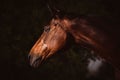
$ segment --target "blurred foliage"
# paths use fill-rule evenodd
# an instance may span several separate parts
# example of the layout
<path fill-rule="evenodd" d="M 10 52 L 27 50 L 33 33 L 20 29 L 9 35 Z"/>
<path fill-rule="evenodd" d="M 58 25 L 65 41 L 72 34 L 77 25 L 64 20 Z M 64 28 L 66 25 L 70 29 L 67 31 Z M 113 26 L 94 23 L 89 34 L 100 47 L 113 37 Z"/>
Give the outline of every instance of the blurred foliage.
<path fill-rule="evenodd" d="M 89 53 L 89 52 L 81 48 L 79 52 L 77 50 L 73 48 L 68 51 L 65 53 L 58 54 L 55 56 L 49 59 L 42 65 L 37 69 L 34 69 L 30 67 L 27 58 L 29 51 L 39 37 L 42 32 L 43 28 L 48 22 L 49 21 L 51 16 L 49 11 L 46 5 L 48 3 L 50 3 L 50 5 L 53 5 L 64 11 L 69 12 L 80 14 L 89 15 L 110 16 L 118 17 L 119 15 L 119 5 L 117 1 L 107 0 L 62 0 L 64 1 L 58 0 L 8 0 L 1 0 L 0 3 L 1 17 L 0 32 L 1 52 L 0 56 L 1 66 L 1 71 L 3 75 L 3 80 L 27 80 L 77 80 L 84 80 L 84 78 L 86 71 L 86 59 L 92 55 L 88 55 Z M 87 55 L 86 57 L 85 54 L 87 54 Z"/>

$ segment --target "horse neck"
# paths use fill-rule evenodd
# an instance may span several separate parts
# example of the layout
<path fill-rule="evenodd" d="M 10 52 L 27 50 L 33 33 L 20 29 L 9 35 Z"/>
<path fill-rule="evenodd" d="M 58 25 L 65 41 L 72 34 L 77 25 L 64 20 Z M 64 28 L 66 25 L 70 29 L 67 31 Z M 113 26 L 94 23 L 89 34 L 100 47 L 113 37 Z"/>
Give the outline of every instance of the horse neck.
<path fill-rule="evenodd" d="M 116 44 L 113 43 L 116 43 L 112 40 L 115 39 L 108 34 L 110 33 L 106 31 L 110 31 L 108 30 L 108 26 L 110 28 L 106 23 L 105 21 L 98 17 L 99 18 L 89 17 L 79 17 L 81 18 L 77 18 L 73 19 L 71 23 L 72 23 L 70 27 L 69 25 L 69 29 L 68 29 L 70 33 L 71 33 L 75 40 L 75 42 L 86 48 L 96 51 L 99 53 L 102 53 L 104 56 L 104 53 L 114 52 L 112 51 Z"/>
<path fill-rule="evenodd" d="M 71 25 L 69 30 L 72 35 L 75 39 L 76 42 L 88 47 L 92 47 L 96 48 L 94 47 L 98 48 L 99 47 L 100 49 L 101 45 L 102 44 L 103 44 L 105 39 L 106 39 L 105 35 L 103 35 L 103 33 L 95 27 L 94 27 L 85 19 L 78 19 L 80 18 L 73 20 L 73 24 Z"/>
<path fill-rule="evenodd" d="M 95 51 L 95 53 L 96 53 L 100 56 L 111 62 L 113 64 L 119 67 L 120 69 L 120 62 L 118 62 L 120 57 L 119 53 L 118 55 L 119 52 L 115 52 L 119 50 L 115 50 L 119 48 L 115 46 L 117 45 L 116 44 L 111 38 L 113 37 L 111 37 L 107 34 L 106 33 L 101 27 L 101 26 L 98 25 L 100 24 L 98 24 L 94 26 L 95 23 L 92 25 L 93 24 L 86 19 L 84 18 L 80 19 L 82 18 L 78 18 L 74 20 L 73 19 L 73 23 L 69 28 L 69 32 L 71 33 L 75 40 L 75 42 L 88 49 Z M 106 25 L 104 26 L 104 23 L 102 27 L 107 27 L 106 26 Z"/>

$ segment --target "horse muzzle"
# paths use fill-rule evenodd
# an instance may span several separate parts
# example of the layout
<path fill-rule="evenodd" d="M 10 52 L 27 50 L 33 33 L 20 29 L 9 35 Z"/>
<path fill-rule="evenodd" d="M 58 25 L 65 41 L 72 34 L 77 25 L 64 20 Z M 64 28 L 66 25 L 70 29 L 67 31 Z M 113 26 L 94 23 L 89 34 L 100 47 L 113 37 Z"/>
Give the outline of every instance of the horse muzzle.
<path fill-rule="evenodd" d="M 30 55 L 29 53 L 28 58 L 30 62 L 30 64 L 32 67 L 36 67 L 35 68 L 39 66 L 43 60 L 42 61 L 42 56 L 31 54 Z"/>

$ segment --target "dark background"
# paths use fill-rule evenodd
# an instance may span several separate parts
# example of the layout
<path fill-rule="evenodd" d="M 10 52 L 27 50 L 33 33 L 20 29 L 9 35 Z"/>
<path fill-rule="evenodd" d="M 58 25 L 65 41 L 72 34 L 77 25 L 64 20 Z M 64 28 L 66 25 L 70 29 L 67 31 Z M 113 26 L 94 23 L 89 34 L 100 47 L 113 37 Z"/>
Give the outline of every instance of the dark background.
<path fill-rule="evenodd" d="M 108 16 L 113 17 L 114 22 L 115 21 L 119 21 L 119 16 L 120 12 L 119 11 L 120 9 L 119 2 L 114 0 L 48 0 L 50 1 L 44 0 L 11 0 L 5 1 L 7 0 L 1 0 L 0 3 L 0 68 L 1 66 L 0 75 L 1 79 L 0 80 L 84 80 L 84 75 L 86 72 L 86 67 L 85 58 L 89 57 L 89 55 L 84 58 L 84 53 L 88 54 L 87 50 L 81 49 L 80 52 L 82 54 L 78 54 L 78 52 L 75 52 L 77 50 L 71 49 L 65 53 L 58 54 L 52 58 L 47 60 L 44 64 L 39 67 L 40 68 L 35 69 L 31 67 L 30 66 L 28 61 L 27 56 L 31 48 L 34 44 L 42 32 L 43 30 L 43 26 L 47 24 L 51 16 L 49 11 L 46 5 L 48 3 L 55 6 L 64 11 L 69 12 L 80 14 L 89 15 Z"/>

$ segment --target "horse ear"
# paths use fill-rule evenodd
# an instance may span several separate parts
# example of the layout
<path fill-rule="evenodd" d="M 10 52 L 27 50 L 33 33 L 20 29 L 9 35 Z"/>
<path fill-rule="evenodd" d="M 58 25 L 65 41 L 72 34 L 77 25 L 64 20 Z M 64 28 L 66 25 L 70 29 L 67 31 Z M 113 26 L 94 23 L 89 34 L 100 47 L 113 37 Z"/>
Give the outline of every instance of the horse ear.
<path fill-rule="evenodd" d="M 48 3 L 47 6 L 52 16 L 56 15 L 54 16 L 57 17 L 58 17 L 58 13 L 60 13 L 60 10 L 58 9 L 54 6 L 55 7 L 50 7 L 50 5 Z"/>

